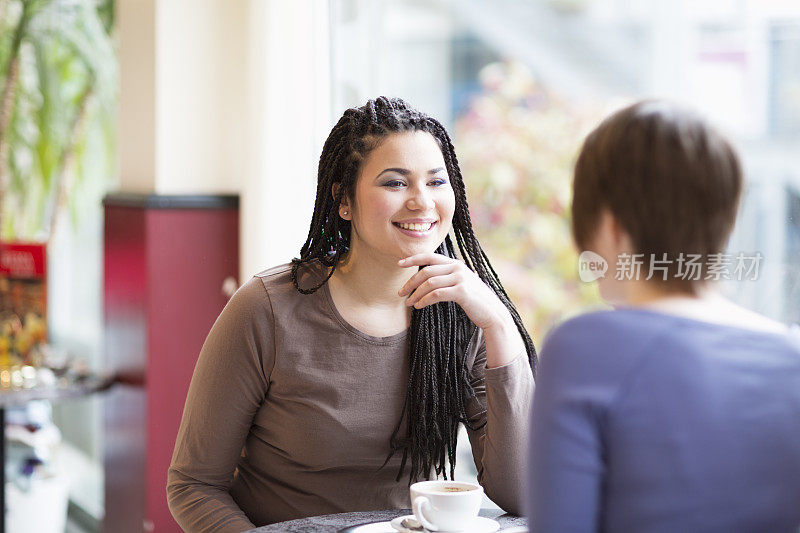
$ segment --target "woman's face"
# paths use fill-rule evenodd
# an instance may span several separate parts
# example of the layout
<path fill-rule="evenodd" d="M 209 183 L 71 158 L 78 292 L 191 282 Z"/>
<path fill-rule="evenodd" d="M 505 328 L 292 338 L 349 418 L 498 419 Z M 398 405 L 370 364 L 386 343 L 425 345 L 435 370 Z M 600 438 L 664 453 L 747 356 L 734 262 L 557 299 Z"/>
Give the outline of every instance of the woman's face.
<path fill-rule="evenodd" d="M 340 216 L 351 221 L 351 251 L 358 253 L 369 253 L 395 261 L 415 254 L 433 252 L 444 240 L 450 229 L 455 206 L 455 198 L 442 153 L 435 138 L 427 132 L 415 131 L 388 135 L 363 161 L 356 183 L 355 198 L 343 198 L 339 210 Z"/>

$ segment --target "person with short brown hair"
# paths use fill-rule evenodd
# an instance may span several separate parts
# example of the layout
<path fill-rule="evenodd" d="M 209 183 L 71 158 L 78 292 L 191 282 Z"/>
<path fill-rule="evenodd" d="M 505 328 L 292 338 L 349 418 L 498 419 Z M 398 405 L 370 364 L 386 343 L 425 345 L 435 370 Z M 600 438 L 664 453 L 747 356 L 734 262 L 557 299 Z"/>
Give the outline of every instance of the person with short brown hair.
<path fill-rule="evenodd" d="M 643 267 L 648 267 L 652 258 L 669 260 L 667 281 L 661 287 L 668 291 L 695 293 L 708 271 L 705 260 L 699 275 L 684 279 L 678 273 L 680 255 L 696 254 L 705 257 L 723 252 L 734 225 L 743 186 L 742 168 L 737 154 L 731 143 L 694 111 L 661 101 L 651 100 L 628 107 L 608 118 L 586 138 L 575 166 L 572 208 L 572 227 L 574 239 L 579 249 L 587 250 L 604 215 L 612 214 L 619 225 L 625 229 L 636 252 L 642 255 Z"/>
<path fill-rule="evenodd" d="M 602 296 L 618 309 L 585 314 L 561 324 L 545 339 L 534 397 L 530 434 L 527 509 L 530 529 L 538 533 L 607 531 L 654 532 L 659 531 L 724 532 L 798 531 L 800 517 L 800 331 L 734 305 L 717 294 L 713 279 L 719 271 L 719 259 L 733 226 L 742 188 L 742 170 L 735 151 L 724 137 L 693 112 L 664 101 L 644 101 L 618 111 L 601 123 L 586 139 L 576 163 L 572 210 L 574 239 L 583 253 L 590 253 Z M 618 276 L 623 259 L 640 258 L 640 268 Z M 700 256 L 703 260 L 692 276 L 687 276 L 686 256 Z"/>

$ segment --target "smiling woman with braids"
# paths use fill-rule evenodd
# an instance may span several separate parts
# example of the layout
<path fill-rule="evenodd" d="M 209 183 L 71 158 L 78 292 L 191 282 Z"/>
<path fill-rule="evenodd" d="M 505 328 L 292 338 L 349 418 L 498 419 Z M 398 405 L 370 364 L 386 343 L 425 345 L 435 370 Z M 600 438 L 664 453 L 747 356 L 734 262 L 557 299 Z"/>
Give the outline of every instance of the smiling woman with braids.
<path fill-rule="evenodd" d="M 399 99 L 380 98 L 345 112 L 328 137 L 320 157 L 316 203 L 308 238 L 293 263 L 258 273 L 237 292 L 220 315 L 203 346 L 190 387 L 170 469 L 167 490 L 171 512 L 186 531 L 239 531 L 260 525 L 302 517 L 348 511 L 409 507 L 408 484 L 417 480 L 453 477 L 459 423 L 466 425 L 480 481 L 489 497 L 508 512 L 520 513 L 526 417 L 532 394 L 536 353 L 531 340 L 473 232 L 461 173 L 449 135 L 438 121 L 415 110 Z"/>

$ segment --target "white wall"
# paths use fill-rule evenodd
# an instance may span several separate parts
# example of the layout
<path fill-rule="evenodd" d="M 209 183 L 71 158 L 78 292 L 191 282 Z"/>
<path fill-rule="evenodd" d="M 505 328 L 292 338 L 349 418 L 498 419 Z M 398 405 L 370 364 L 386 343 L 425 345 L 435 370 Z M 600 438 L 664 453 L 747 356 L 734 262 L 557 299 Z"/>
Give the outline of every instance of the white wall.
<path fill-rule="evenodd" d="M 120 31 L 120 74 L 121 84 L 120 123 L 121 191 L 172 194 L 238 192 L 245 159 L 246 134 L 242 124 L 247 118 L 246 60 L 249 0 L 120 0 L 117 5 Z"/>
<path fill-rule="evenodd" d="M 161 0 L 156 3 L 155 16 L 155 172 L 154 193 L 167 194 L 239 192 L 245 165 L 247 136 L 245 126 L 248 116 L 246 76 L 248 66 L 246 61 L 249 2 L 244 0 Z"/>
<path fill-rule="evenodd" d="M 307 235 L 315 198 L 317 165 L 324 141 L 331 127 L 330 55 L 328 2 L 324 0 L 304 0 L 297 2 L 265 2 L 254 0 L 251 4 L 251 17 L 248 68 L 249 105 L 248 109 L 249 155 L 242 185 L 240 279 L 244 281 L 265 268 L 287 262 L 297 255 Z"/>
<path fill-rule="evenodd" d="M 258 271 L 294 258 L 305 240 L 313 208 L 318 157 L 331 125 L 329 19 L 328 0 L 273 1 L 257 0 L 119 0 L 121 81 L 120 126 L 121 191 L 166 194 L 198 194 L 239 193 L 241 201 L 240 279 L 244 281 Z"/>
<path fill-rule="evenodd" d="M 155 23 L 156 0 L 117 0 L 116 5 L 116 20 L 120 42 L 118 55 L 120 64 L 119 151 L 121 166 L 121 189 L 128 192 L 150 192 L 154 190 L 156 165 L 155 158 L 156 133 L 155 120 L 156 103 L 155 56 L 156 52 Z"/>

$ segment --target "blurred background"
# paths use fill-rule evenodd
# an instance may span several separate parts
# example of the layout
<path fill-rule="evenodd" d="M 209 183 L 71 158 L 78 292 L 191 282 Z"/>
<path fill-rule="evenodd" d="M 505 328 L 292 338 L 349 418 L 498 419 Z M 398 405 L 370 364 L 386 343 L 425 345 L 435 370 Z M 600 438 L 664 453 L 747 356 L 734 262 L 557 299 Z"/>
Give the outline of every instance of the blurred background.
<path fill-rule="evenodd" d="M 38 531 L 32 509 L 42 509 L 42 498 L 62 498 L 69 513 L 68 531 L 178 531 L 165 506 L 166 470 L 193 365 L 205 335 L 234 287 L 265 268 L 290 261 L 305 240 L 313 206 L 317 163 L 325 136 L 344 110 L 379 95 L 398 96 L 443 122 L 452 134 L 465 178 L 475 230 L 539 347 L 553 324 L 598 302 L 595 285 L 579 282 L 569 231 L 570 171 L 583 136 L 607 113 L 643 97 L 668 97 L 697 107 L 737 142 L 746 167 L 747 189 L 729 252 L 763 255 L 757 279 L 724 284 L 728 295 L 745 306 L 784 322 L 800 322 L 800 4 L 794 0 L 107 0 L 0 0 L 0 241 L 37 243 L 46 249 L 45 304 L 39 306 L 46 328 L 24 317 L 1 331 L 0 356 L 10 360 L 24 328 L 53 354 L 82 361 L 91 372 L 125 375 L 112 391 L 65 402 L 30 403 L 16 410 L 58 430 L 46 443 L 15 443 L 12 411 L 5 428 L 10 449 L 35 450 L 43 479 L 60 479 L 63 497 L 35 488 L 34 476 L 5 461 L 7 506 L 19 531 Z M 196 305 L 180 295 L 208 291 L 205 314 L 188 321 L 185 310 Z M 460 476 L 474 475 L 467 448 L 459 461 Z M 0 306 L 10 320 L 11 295 Z M 211 283 L 190 272 L 213 272 Z"/>

